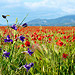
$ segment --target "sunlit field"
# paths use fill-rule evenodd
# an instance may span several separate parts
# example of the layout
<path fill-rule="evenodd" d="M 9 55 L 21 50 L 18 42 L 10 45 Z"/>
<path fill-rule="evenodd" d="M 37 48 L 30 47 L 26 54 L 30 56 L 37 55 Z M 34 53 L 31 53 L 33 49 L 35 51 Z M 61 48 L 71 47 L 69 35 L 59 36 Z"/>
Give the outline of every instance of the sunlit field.
<path fill-rule="evenodd" d="M 0 26 L 0 75 L 74 75 L 75 73 L 75 27 L 61 27 L 39 26 L 30 26 L 24 27 L 20 26 L 19 28 L 16 26 L 12 27 L 4 26 Z"/>

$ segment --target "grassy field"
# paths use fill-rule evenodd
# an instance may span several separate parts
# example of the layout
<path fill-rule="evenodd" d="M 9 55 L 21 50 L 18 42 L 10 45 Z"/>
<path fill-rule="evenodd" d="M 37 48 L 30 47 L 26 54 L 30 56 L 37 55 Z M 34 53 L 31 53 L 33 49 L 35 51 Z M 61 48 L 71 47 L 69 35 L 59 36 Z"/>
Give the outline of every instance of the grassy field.
<path fill-rule="evenodd" d="M 0 75 L 74 75 L 75 73 L 75 27 L 61 27 L 39 26 L 32 26 L 22 27 L 20 26 L 17 30 L 13 30 L 15 29 L 10 27 L 4 26 L 0 26 Z"/>

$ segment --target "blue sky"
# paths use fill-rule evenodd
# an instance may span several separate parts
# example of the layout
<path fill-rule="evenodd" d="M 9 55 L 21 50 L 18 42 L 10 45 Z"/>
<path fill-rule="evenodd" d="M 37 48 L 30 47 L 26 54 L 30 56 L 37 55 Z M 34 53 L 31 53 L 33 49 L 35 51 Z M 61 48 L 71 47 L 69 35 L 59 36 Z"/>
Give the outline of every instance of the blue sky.
<path fill-rule="evenodd" d="M 17 17 L 20 23 L 24 17 L 29 13 L 29 14 L 25 21 L 23 22 L 28 22 L 29 21 L 37 18 L 46 19 L 51 19 L 67 15 L 70 15 L 75 14 L 75 0 L 0 0 L 0 16 L 1 14 L 0 19 L 0 24 L 6 24 L 5 18 L 4 20 L 2 17 L 2 15 L 6 15 L 10 15 L 10 17 L 8 16 L 7 19 L 9 20 L 9 24 L 14 24 Z"/>

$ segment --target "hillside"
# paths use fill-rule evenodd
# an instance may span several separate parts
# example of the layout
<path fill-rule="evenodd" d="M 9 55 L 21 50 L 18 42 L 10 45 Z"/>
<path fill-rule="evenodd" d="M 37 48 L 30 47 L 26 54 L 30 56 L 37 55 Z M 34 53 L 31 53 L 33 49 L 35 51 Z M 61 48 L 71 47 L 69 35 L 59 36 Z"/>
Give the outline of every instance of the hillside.
<path fill-rule="evenodd" d="M 69 16 L 65 16 L 54 19 L 35 19 L 28 22 L 28 25 L 31 26 L 41 26 L 39 25 L 44 26 L 75 26 L 75 15 L 67 15 Z"/>

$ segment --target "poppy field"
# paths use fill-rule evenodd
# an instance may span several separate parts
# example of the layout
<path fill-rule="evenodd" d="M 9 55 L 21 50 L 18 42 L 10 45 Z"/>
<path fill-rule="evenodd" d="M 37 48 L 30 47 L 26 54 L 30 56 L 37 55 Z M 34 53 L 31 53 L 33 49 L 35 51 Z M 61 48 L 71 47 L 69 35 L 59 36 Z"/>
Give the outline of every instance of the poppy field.
<path fill-rule="evenodd" d="M 11 16 L 9 15 L 2 15 L 3 18 L 6 19 L 7 23 L 7 26 L 0 26 L 0 74 L 3 75 L 70 75 L 68 74 L 73 75 L 75 74 L 75 27 L 62 27 L 38 26 L 28 26 L 27 23 L 22 24 L 26 17 L 25 17 L 19 25 L 17 17 L 16 19 L 16 23 L 11 26 L 8 25 L 8 23 L 7 16 Z"/>
<path fill-rule="evenodd" d="M 25 24 L 19 27 L 15 24 L 12 26 L 0 26 L 0 75 L 74 75 L 75 73 L 75 27 L 53 27 L 47 26 L 49 27 L 41 26 L 28 26 L 24 27 Z"/>

